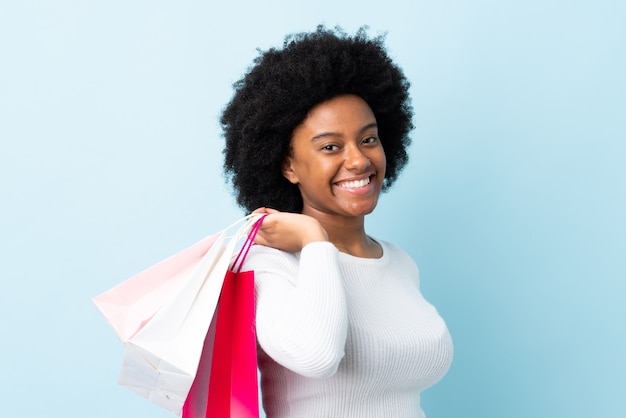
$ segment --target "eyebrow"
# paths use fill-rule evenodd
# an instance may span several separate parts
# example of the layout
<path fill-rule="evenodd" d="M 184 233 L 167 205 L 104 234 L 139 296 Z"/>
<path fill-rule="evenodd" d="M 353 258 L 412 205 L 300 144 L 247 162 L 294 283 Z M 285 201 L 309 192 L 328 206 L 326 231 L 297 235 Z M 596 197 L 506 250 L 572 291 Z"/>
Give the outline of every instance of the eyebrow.
<path fill-rule="evenodd" d="M 311 138 L 311 141 L 314 142 L 324 138 L 331 137 L 340 137 L 343 135 L 342 134 L 334 132 L 323 132 L 321 133 L 316 135 Z M 361 133 L 370 129 L 379 127 L 378 126 L 377 122 L 373 122 L 371 123 L 366 125 L 360 129 L 359 133 Z"/>

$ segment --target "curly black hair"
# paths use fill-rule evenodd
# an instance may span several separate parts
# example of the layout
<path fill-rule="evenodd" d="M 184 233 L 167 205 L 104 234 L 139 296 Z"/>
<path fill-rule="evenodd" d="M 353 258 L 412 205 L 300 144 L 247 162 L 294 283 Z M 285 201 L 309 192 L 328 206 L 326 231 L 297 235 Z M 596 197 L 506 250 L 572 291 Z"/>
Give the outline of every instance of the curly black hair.
<path fill-rule="evenodd" d="M 377 121 L 380 136 L 387 160 L 383 190 L 388 190 L 408 161 L 406 149 L 411 141 L 408 135 L 413 126 L 412 121 L 413 112 L 408 91 L 409 83 L 402 71 L 389 57 L 384 46 L 384 36 L 369 38 L 364 27 L 358 30 L 354 36 L 349 36 L 339 28 L 331 30 L 319 25 L 316 31 L 286 36 L 282 49 L 271 48 L 258 56 L 242 79 L 234 84 L 234 96 L 227 105 L 220 120 L 225 140 L 224 157 L 224 172 L 234 187 L 238 204 L 248 211 L 261 207 L 271 207 L 282 211 L 301 212 L 303 204 L 298 187 L 287 180 L 282 174 L 281 165 L 290 151 L 290 143 L 294 129 L 302 123 L 311 109 L 316 105 L 341 95 L 351 94 L 361 97 L 371 108 Z"/>

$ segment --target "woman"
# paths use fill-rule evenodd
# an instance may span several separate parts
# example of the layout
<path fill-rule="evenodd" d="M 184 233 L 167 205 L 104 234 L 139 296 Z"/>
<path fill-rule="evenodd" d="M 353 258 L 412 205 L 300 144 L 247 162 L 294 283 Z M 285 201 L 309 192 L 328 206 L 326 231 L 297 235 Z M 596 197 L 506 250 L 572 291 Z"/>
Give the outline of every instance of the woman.
<path fill-rule="evenodd" d="M 420 293 L 417 267 L 407 254 L 389 242 L 372 238 L 365 232 L 364 217 L 375 209 L 380 192 L 390 187 L 406 163 L 412 112 L 408 92 L 409 84 L 400 69 L 387 57 L 382 38 L 369 39 L 363 29 L 353 36 L 319 27 L 315 32 L 287 37 L 283 49 L 271 49 L 261 54 L 246 75 L 235 86 L 235 94 L 221 118 L 225 139 L 225 170 L 233 184 L 239 204 L 247 210 L 267 214 L 244 268 L 255 270 L 259 359 L 264 409 L 268 417 L 424 417 L 420 404 L 420 392 L 443 377 L 451 362 L 452 343 L 444 322 Z"/>

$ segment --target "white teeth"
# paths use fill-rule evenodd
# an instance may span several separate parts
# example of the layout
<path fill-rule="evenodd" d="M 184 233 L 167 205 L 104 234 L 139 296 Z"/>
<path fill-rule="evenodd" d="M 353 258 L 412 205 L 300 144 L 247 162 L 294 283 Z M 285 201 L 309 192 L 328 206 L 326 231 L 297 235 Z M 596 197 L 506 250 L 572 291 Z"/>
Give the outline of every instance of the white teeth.
<path fill-rule="evenodd" d="M 350 181 L 341 183 L 341 186 L 345 188 L 351 189 L 360 188 L 364 187 L 370 183 L 370 179 L 368 176 L 367 178 L 360 180 Z"/>

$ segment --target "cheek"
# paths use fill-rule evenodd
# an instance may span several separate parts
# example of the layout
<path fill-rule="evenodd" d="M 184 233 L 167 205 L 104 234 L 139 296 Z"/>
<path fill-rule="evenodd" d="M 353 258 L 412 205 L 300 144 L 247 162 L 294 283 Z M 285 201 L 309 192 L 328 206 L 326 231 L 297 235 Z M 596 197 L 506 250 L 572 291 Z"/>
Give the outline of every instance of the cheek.
<path fill-rule="evenodd" d="M 376 166 L 379 172 L 380 172 L 384 175 L 380 176 L 383 177 L 386 172 L 386 156 L 381 146 L 380 152 L 376 154 L 373 161 L 375 161 Z"/>

